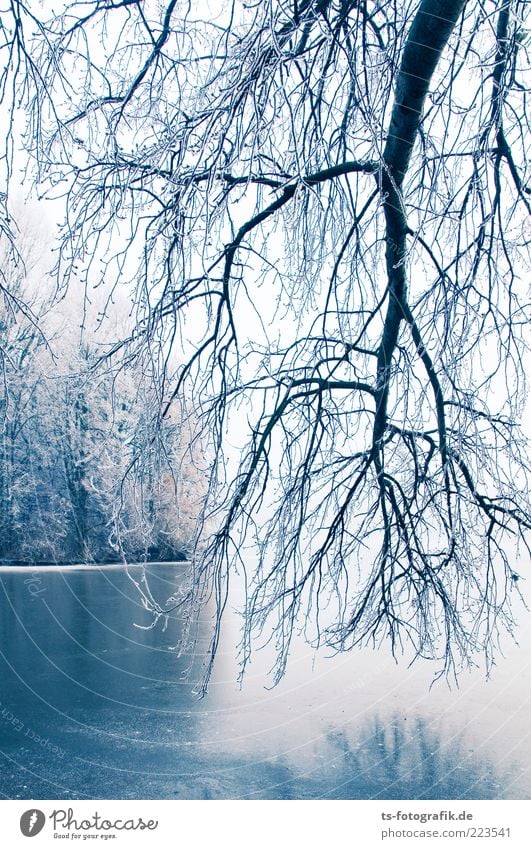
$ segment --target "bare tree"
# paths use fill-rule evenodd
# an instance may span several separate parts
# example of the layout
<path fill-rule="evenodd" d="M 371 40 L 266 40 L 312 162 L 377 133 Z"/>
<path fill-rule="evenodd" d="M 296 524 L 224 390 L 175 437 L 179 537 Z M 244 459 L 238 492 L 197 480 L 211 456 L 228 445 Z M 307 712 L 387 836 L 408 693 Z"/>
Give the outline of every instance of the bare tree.
<path fill-rule="evenodd" d="M 33 155 L 42 192 L 65 198 L 66 220 L 56 272 L 60 285 L 68 285 L 74 264 L 83 264 L 87 274 L 130 287 L 135 319 L 133 331 L 109 352 L 109 358 L 149 356 L 159 374 L 159 423 L 179 398 L 192 398 L 214 455 L 208 504 L 202 516 L 190 594 L 192 615 L 213 595 L 218 612 L 205 675 L 210 675 L 233 570 L 244 571 L 247 591 L 241 667 L 249 658 L 253 634 L 276 640 L 277 677 L 283 675 L 293 632 L 302 623 L 309 638 L 339 649 L 388 637 L 395 652 L 409 644 L 416 654 L 439 659 L 446 673 L 483 651 L 490 660 L 500 624 L 512 628 L 511 601 L 519 542 L 529 528 L 525 442 L 518 426 L 525 398 L 524 362 L 527 309 L 524 281 L 531 193 L 525 156 L 528 131 L 526 76 L 530 54 L 524 3 L 512 0 L 406 0 L 381 4 L 372 0 L 262 0 L 213 5 L 204 20 L 191 4 L 100 0 L 69 4 L 49 21 L 39 17 L 38 5 L 13 1 L 4 20 L 4 99 L 18 74 L 18 96 L 30 115 L 25 143 Z M 236 460 L 227 446 L 238 441 L 246 426 L 248 438 Z M 247 560 L 245 546 L 256 542 L 259 562 Z"/>

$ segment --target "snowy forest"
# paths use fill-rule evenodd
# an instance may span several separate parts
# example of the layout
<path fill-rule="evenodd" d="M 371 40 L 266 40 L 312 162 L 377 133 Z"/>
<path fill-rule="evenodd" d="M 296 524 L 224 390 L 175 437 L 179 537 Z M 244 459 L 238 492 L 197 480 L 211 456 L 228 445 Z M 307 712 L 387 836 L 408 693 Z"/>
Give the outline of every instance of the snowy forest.
<path fill-rule="evenodd" d="M 54 290 L 49 271 L 53 234 L 39 221 L 38 210 L 27 208 L 22 229 L 15 229 L 14 250 L 6 250 L 2 258 L 3 308 L 0 324 L 0 348 L 2 359 L 0 474 L 0 563 L 57 564 L 182 559 L 190 548 L 202 478 L 189 459 L 185 465 L 182 456 L 190 451 L 182 446 L 191 436 L 173 411 L 152 435 L 158 400 L 147 367 L 138 360 L 129 368 L 97 368 L 101 352 L 83 325 L 82 298 L 60 299 Z"/>

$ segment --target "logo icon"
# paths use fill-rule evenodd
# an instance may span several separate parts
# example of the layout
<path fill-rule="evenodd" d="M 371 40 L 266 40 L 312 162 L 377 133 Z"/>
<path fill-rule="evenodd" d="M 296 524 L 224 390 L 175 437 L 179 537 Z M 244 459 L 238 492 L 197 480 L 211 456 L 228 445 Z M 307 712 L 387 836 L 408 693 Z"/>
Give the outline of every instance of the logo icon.
<path fill-rule="evenodd" d="M 23 813 L 20 819 L 20 828 L 23 835 L 27 837 L 33 837 L 40 833 L 45 824 L 46 818 L 44 813 L 37 809 L 30 809 Z"/>

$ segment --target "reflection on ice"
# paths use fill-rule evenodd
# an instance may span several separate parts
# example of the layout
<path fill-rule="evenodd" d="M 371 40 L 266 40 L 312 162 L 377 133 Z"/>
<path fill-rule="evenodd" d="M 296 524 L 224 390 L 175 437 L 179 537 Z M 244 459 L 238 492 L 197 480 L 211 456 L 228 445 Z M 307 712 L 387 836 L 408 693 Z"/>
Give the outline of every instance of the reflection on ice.
<path fill-rule="evenodd" d="M 193 658 L 179 657 L 171 649 L 179 637 L 179 619 L 171 620 L 167 631 L 135 629 L 145 616 L 134 587 L 122 571 L 71 571 L 39 572 L 39 594 L 29 592 L 24 573 L 0 574 L 0 746 L 2 761 L 0 791 L 9 798 L 530 798 L 531 780 L 527 767 L 531 746 L 527 717 L 531 690 L 529 632 L 524 623 L 520 631 L 521 646 L 510 645 L 488 682 L 480 669 L 461 677 L 459 688 L 449 689 L 443 681 L 430 688 L 434 667 L 394 663 L 385 651 L 365 651 L 328 658 L 295 643 L 286 678 L 273 691 L 264 688 L 271 659 L 265 651 L 254 656 L 241 690 L 236 683 L 234 647 L 239 635 L 239 619 L 228 620 L 214 679 L 208 697 L 198 702 L 183 675 Z M 149 585 L 162 600 L 178 579 L 175 565 L 153 567 Z M 208 641 L 207 631 L 199 636 L 203 647 Z"/>

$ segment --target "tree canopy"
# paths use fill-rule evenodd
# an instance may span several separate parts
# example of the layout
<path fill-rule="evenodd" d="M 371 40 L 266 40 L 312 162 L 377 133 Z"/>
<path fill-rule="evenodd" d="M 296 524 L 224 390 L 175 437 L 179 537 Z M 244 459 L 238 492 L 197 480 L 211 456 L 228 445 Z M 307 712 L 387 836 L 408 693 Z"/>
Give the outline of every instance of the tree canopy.
<path fill-rule="evenodd" d="M 310 640 L 339 649 L 388 638 L 393 649 L 436 659 L 442 672 L 457 669 L 481 651 L 491 660 L 500 625 L 512 628 L 511 598 L 517 589 L 516 557 L 529 525 L 526 442 L 519 426 L 524 408 L 530 202 L 527 108 L 529 48 L 525 3 L 514 0 L 292 0 L 197 4 L 106 0 L 67 3 L 46 15 L 37 2 L 12 0 L 3 10 L 1 94 L 12 119 L 5 134 L 4 162 L 7 178 L 21 162 L 43 196 L 61 199 L 66 211 L 55 272 L 59 292 L 73 283 L 128 289 L 131 305 L 130 330 L 108 348 L 101 365 L 148 356 L 158 374 L 159 408 L 155 430 L 178 402 L 197 417 L 211 464 L 208 496 L 198 524 L 190 590 L 182 600 L 192 618 L 213 597 L 216 615 L 205 677 L 212 669 L 232 573 L 244 575 L 246 593 L 241 654 L 244 669 L 255 638 L 274 641 L 277 652 L 276 678 L 283 675 L 293 634 L 301 626 Z M 22 134 L 27 159 L 18 151 Z"/>

